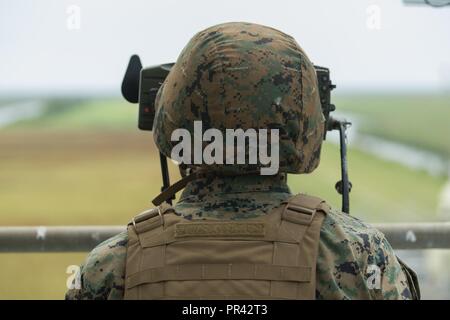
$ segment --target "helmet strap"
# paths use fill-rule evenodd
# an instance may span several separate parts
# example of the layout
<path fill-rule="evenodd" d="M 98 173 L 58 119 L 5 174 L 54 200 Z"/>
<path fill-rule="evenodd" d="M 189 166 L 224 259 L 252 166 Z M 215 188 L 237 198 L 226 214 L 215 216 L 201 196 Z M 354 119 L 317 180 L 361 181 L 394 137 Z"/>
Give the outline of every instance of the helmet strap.
<path fill-rule="evenodd" d="M 233 172 L 225 172 L 210 170 L 202 169 L 198 169 L 187 175 L 183 177 L 179 180 L 165 189 L 157 196 L 151 202 L 156 206 L 158 206 L 169 199 L 174 199 L 174 195 L 178 192 L 186 187 L 189 182 L 203 178 L 210 177 L 233 176 L 239 176 L 259 174 L 259 171 L 251 171 L 235 173 Z"/>

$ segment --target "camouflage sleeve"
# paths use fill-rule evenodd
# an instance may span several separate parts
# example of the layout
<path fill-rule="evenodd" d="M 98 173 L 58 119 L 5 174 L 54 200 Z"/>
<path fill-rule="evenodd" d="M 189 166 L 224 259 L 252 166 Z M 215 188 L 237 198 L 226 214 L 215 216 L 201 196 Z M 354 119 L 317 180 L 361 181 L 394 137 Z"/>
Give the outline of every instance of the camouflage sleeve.
<path fill-rule="evenodd" d="M 392 248 L 381 232 L 357 219 L 345 214 L 333 210 L 327 217 L 322 228 L 317 267 L 317 290 L 316 295 L 318 299 L 401 299 L 408 300 L 413 298 L 406 275 Z"/>
<path fill-rule="evenodd" d="M 69 289 L 65 296 L 65 300 L 107 300 L 122 299 L 124 290 L 125 266 L 127 238 L 127 233 L 123 232 L 100 244 L 90 252 L 84 264 L 80 269 L 80 284 L 79 288 Z"/>

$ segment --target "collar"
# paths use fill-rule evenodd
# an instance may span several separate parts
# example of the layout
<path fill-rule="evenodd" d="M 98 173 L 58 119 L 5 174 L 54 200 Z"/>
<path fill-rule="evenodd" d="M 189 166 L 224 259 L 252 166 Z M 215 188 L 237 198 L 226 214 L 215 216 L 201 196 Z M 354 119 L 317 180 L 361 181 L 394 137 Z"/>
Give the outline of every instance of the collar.
<path fill-rule="evenodd" d="M 231 176 L 208 176 L 189 182 L 183 192 L 180 199 L 175 206 L 176 211 L 188 219 L 229 219 L 233 220 L 256 217 L 263 215 L 279 205 L 291 195 L 289 188 L 286 182 L 286 174 L 279 174 L 274 176 L 249 175 Z"/>

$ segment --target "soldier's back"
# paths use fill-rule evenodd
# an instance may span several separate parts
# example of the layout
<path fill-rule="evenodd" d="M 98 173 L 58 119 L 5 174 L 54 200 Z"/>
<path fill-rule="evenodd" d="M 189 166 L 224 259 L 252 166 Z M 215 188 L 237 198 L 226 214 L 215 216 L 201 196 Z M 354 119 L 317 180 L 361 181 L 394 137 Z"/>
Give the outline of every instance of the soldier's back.
<path fill-rule="evenodd" d="M 316 299 L 412 299 L 413 295 L 403 266 L 397 259 L 390 245 L 381 232 L 371 226 L 352 216 L 332 209 L 326 216 L 321 228 L 316 271 Z M 125 287 L 125 271 L 128 237 L 126 232 L 122 232 L 97 246 L 89 255 L 81 270 L 81 288 L 69 290 L 66 295 L 66 299 L 123 299 Z"/>

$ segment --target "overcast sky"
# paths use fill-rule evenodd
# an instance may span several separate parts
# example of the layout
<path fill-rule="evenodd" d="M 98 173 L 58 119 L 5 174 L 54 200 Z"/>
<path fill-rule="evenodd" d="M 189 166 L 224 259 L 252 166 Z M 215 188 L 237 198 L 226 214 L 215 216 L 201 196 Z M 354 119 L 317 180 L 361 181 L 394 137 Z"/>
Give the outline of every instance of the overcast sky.
<path fill-rule="evenodd" d="M 332 78 L 341 92 L 360 90 L 442 90 L 450 87 L 450 8 L 436 9 L 423 6 L 415 7 L 405 6 L 401 0 L 270 0 L 224 0 L 220 1 L 192 0 L 177 1 L 167 0 L 129 0 L 125 1 L 89 0 L 40 0 L 0 0 L 0 95 L 19 93 L 112 93 L 119 94 L 120 82 L 130 55 L 135 52 L 140 55 L 145 66 L 174 61 L 185 44 L 197 31 L 215 24 L 232 21 L 248 21 L 272 26 L 294 36 L 314 63 L 332 68 Z"/>

